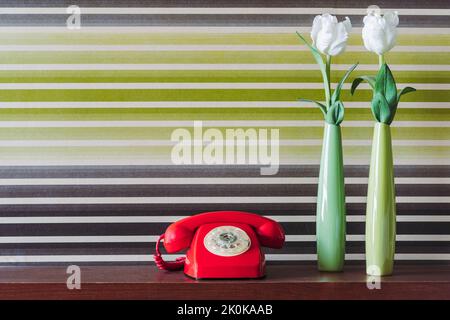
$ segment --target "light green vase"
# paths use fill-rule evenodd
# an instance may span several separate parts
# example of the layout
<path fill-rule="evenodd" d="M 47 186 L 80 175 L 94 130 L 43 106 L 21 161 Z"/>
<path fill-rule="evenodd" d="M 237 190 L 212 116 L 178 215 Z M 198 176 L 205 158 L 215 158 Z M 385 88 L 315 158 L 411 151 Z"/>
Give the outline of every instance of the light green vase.
<path fill-rule="evenodd" d="M 339 125 L 330 124 L 326 122 L 324 131 L 323 144 L 318 189 L 317 207 L 316 218 L 316 230 L 318 265 L 319 271 L 342 271 L 344 264 L 345 252 L 346 223 L 344 174 L 341 129 Z"/>
<path fill-rule="evenodd" d="M 392 274 L 393 268 L 395 249 L 396 221 L 395 187 L 394 180 L 393 159 L 390 126 L 386 124 L 377 122 L 374 131 L 367 197 L 366 220 L 366 268 L 367 274 L 383 276 Z"/>

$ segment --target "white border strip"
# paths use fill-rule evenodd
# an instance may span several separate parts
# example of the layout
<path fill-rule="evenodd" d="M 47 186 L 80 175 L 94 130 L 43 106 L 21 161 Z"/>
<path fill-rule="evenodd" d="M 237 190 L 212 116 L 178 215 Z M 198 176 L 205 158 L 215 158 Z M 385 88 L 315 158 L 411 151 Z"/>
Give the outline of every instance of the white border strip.
<path fill-rule="evenodd" d="M 145 255 L 52 255 L 4 256 L 0 256 L 0 263 L 56 263 L 93 262 L 152 262 L 154 257 L 150 254 Z M 450 260 L 450 254 L 434 253 L 400 254 L 395 254 L 395 260 L 418 260 L 422 261 L 437 260 L 441 260 L 445 261 Z M 313 261 L 317 260 L 316 254 L 266 254 L 266 260 L 273 261 Z M 345 254 L 345 260 L 365 260 L 365 255 L 363 254 Z M 163 255 L 164 259 L 171 260 L 184 255 Z"/>
<path fill-rule="evenodd" d="M 309 70 L 318 70 L 317 64 L 260 64 L 256 63 L 246 64 L 236 64 L 232 63 L 222 64 L 210 64 L 206 63 L 194 64 L 127 64 L 84 64 L 81 63 L 77 64 L 0 64 L 0 71 L 17 70 L 39 70 L 43 71 L 48 70 L 241 70 Z M 437 71 L 450 71 L 450 65 L 426 64 L 399 64 L 395 65 L 390 65 L 390 69 L 394 71 L 424 71 L 428 72 Z M 377 64 L 359 64 L 357 70 L 370 71 L 378 71 L 379 67 Z M 337 64 L 332 66 L 334 70 L 347 71 L 351 65 L 347 64 Z"/>
<path fill-rule="evenodd" d="M 247 177 L 243 178 L 215 177 L 204 177 L 200 178 L 192 177 L 178 177 L 174 178 L 164 177 L 159 178 L 44 178 L 0 179 L 0 186 L 21 186 L 44 185 L 212 185 L 216 184 L 231 185 L 247 185 L 296 184 L 318 184 L 318 178 L 314 177 Z M 409 184 L 413 185 L 432 184 L 450 184 L 450 178 L 432 177 L 395 177 L 395 184 Z M 363 185 L 368 183 L 368 177 L 358 177 L 350 178 L 346 177 L 344 183 L 349 184 Z"/>
<path fill-rule="evenodd" d="M 260 7 L 80 7 L 81 14 L 107 14 L 120 15 L 124 14 L 147 15 L 157 14 L 162 15 L 180 14 L 191 15 L 251 15 L 255 14 L 262 15 L 290 15 L 294 14 L 305 15 L 321 14 L 325 12 L 336 15 L 367 15 L 367 8 L 327 8 L 317 7 L 309 8 L 287 7 L 273 7 L 268 8 Z M 68 15 L 66 7 L 1 7 L 0 14 L 59 14 Z M 400 15 L 409 16 L 446 16 L 450 15 L 450 9 L 415 9 L 402 8 L 398 9 L 390 9 L 385 11 L 398 11 Z"/>
<path fill-rule="evenodd" d="M 147 101 L 139 102 L 132 101 L 128 102 L 121 101 L 105 102 L 39 102 L 1 102 L 0 109 L 23 109 L 46 108 L 62 108 L 66 109 L 77 108 L 164 108 L 259 108 L 318 108 L 313 104 L 308 102 L 292 101 L 235 101 L 159 101 L 151 102 Z M 398 107 L 405 109 L 450 109 L 450 102 L 401 102 Z M 371 103 L 367 101 L 355 102 L 345 102 L 345 108 L 367 108 Z"/>
<path fill-rule="evenodd" d="M 293 196 L 279 197 L 257 196 L 249 197 L 120 197 L 56 197 L 34 198 L 29 197 L 19 198 L 0 198 L 0 205 L 33 205 L 50 204 L 54 205 L 61 204 L 149 204 L 169 204 L 173 203 L 182 204 L 206 204 L 225 203 L 229 204 L 234 203 L 251 203 L 249 204 L 281 203 L 285 204 L 292 203 L 300 204 L 305 203 L 316 203 L 316 197 L 310 196 L 303 196 L 297 197 Z M 450 197 L 440 196 L 399 196 L 395 198 L 397 203 L 450 203 Z M 345 198 L 347 203 L 366 203 L 366 197 L 350 196 Z"/>
<path fill-rule="evenodd" d="M 310 83 L 306 82 L 296 83 L 285 83 L 277 82 L 273 83 L 267 82 L 252 83 L 246 82 L 222 83 L 218 82 L 196 83 L 165 83 L 149 82 L 133 83 L 128 83 L 0 83 L 0 90 L 42 90 L 40 89 L 59 90 L 75 89 L 79 90 L 126 89 L 171 89 L 175 90 L 190 89 L 300 89 L 308 90 L 315 89 L 323 89 L 323 83 Z M 446 83 L 400 83 L 396 85 L 401 88 L 407 86 L 411 86 L 419 90 L 450 90 L 450 84 Z M 358 87 L 365 90 L 372 90 L 368 84 L 364 83 Z M 350 89 L 351 83 L 345 83 L 342 89 Z M 332 83 L 332 88 L 336 87 L 337 83 Z"/>

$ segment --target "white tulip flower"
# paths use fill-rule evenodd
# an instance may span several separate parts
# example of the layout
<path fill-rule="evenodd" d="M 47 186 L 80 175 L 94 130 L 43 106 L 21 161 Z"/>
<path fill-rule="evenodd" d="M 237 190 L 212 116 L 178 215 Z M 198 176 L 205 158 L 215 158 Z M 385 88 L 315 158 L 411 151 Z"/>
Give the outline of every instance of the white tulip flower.
<path fill-rule="evenodd" d="M 362 34 L 364 45 L 367 50 L 375 53 L 381 56 L 382 55 L 392 49 L 396 45 L 397 27 L 399 23 L 398 12 L 388 12 L 381 16 L 377 11 L 371 11 L 363 18 L 364 26 L 362 30 Z"/>
<path fill-rule="evenodd" d="M 347 41 L 352 27 L 350 19 L 348 17 L 343 21 L 338 23 L 337 19 L 335 16 L 328 14 L 323 14 L 315 17 L 312 28 L 311 37 L 313 41 L 313 45 L 322 53 L 328 56 L 335 56 L 344 52 L 346 47 Z"/>

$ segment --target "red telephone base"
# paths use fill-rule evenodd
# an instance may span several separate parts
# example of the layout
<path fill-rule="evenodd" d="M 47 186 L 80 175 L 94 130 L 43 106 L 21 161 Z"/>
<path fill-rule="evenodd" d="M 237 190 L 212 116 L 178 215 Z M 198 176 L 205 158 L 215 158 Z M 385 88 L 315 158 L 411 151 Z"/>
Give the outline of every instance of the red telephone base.
<path fill-rule="evenodd" d="M 222 223 L 211 223 L 205 224 L 199 227 L 192 241 L 190 248 L 187 252 L 184 269 L 184 273 L 188 276 L 195 279 L 204 279 L 257 278 L 262 278 L 265 274 L 265 260 L 264 253 L 261 251 L 259 241 L 253 229 L 248 224 L 232 223 L 227 223 L 227 225 L 237 227 L 246 232 L 251 241 L 250 249 L 239 255 L 227 257 L 216 255 L 207 250 L 203 242 L 208 232 L 217 227 L 225 225 Z"/>

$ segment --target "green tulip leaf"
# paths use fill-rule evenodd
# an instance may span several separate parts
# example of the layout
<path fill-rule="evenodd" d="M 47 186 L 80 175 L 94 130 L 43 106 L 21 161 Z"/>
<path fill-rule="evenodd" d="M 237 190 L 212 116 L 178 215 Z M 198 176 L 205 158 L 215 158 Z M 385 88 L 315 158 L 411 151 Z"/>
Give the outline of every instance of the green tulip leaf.
<path fill-rule="evenodd" d="M 299 101 L 306 102 L 310 102 L 316 104 L 320 109 L 324 115 L 325 117 L 327 112 L 326 110 L 326 106 L 319 102 L 313 100 L 307 99 L 299 99 Z"/>
<path fill-rule="evenodd" d="M 365 81 L 370 85 L 373 90 L 373 98 L 371 104 L 371 109 L 376 121 L 390 125 L 395 117 L 399 101 L 401 96 L 410 92 L 417 91 L 411 87 L 407 87 L 397 92 L 395 80 L 391 71 L 387 64 L 383 63 L 375 78 L 372 76 L 361 76 L 355 79 L 354 80 L 351 87 L 351 94 L 353 95 L 359 84 Z"/>
<path fill-rule="evenodd" d="M 319 51 L 308 42 L 306 40 L 299 32 L 295 32 L 298 36 L 310 50 L 312 53 L 316 61 L 322 69 L 322 66 L 324 71 L 326 67 L 322 57 Z"/>
<path fill-rule="evenodd" d="M 391 71 L 385 62 L 381 67 L 377 75 L 375 85 L 375 90 L 376 94 L 380 94 L 384 96 L 389 106 L 393 106 L 393 105 L 397 104 L 397 90 L 394 78 Z"/>
<path fill-rule="evenodd" d="M 297 35 L 310 50 L 319 67 L 322 74 L 323 81 L 325 90 L 328 90 L 327 93 L 329 93 L 329 80 L 327 74 L 326 69 L 326 65 L 323 60 L 322 56 L 318 50 L 306 41 L 304 37 L 298 32 L 296 32 Z"/>
<path fill-rule="evenodd" d="M 398 92 L 397 99 L 397 103 L 399 102 L 402 95 L 412 92 L 416 91 L 416 89 L 411 87 L 406 87 L 404 88 Z"/>
<path fill-rule="evenodd" d="M 338 100 L 329 108 L 325 117 L 326 122 L 330 123 L 331 124 L 338 125 L 343 121 L 344 117 L 344 106 L 342 102 Z"/>
<path fill-rule="evenodd" d="M 380 119 L 380 100 L 377 94 L 375 94 L 372 100 L 371 105 L 371 110 L 373 115 L 377 122 L 381 122 Z"/>
<path fill-rule="evenodd" d="M 392 106 L 391 107 L 385 97 L 381 93 L 377 92 L 374 96 L 371 106 L 372 108 L 372 112 L 374 116 L 378 122 L 383 123 L 390 125 L 392 122 L 394 118 L 396 111 L 396 106 L 398 105 Z"/>
<path fill-rule="evenodd" d="M 342 87 L 344 83 L 347 79 L 352 71 L 357 67 L 358 63 L 355 63 L 354 65 L 350 67 L 342 78 L 339 82 L 333 94 L 331 99 L 331 103 L 332 105 L 336 102 L 340 100 L 340 94 Z"/>
<path fill-rule="evenodd" d="M 361 83 L 364 81 L 365 81 L 370 85 L 373 90 L 375 90 L 375 82 L 376 78 L 373 76 L 361 76 L 359 77 L 354 79 L 352 83 L 351 90 L 351 94 L 353 95 L 356 89 L 359 85 Z"/>

